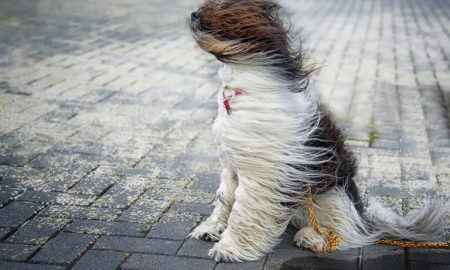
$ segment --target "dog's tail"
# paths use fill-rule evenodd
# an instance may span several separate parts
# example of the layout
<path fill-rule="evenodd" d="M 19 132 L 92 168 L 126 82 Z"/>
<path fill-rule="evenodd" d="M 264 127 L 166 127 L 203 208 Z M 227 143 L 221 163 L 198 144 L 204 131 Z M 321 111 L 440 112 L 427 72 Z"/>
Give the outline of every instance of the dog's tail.
<path fill-rule="evenodd" d="M 395 240 L 407 239 L 413 241 L 434 241 L 439 239 L 443 234 L 445 229 L 444 224 L 445 219 L 450 215 L 450 204 L 437 200 L 433 200 L 422 207 L 422 209 L 409 212 L 406 216 L 401 216 L 390 209 L 384 207 L 379 203 L 371 200 L 365 214 L 366 218 L 369 222 L 374 234 L 379 238 Z"/>
<path fill-rule="evenodd" d="M 420 210 L 410 212 L 404 216 L 400 216 L 393 211 L 372 200 L 369 204 L 365 211 L 358 211 L 354 203 L 342 188 L 335 188 L 323 194 L 319 194 L 315 196 L 315 202 L 314 213 L 319 224 L 341 237 L 342 241 L 338 248 L 343 250 L 347 249 L 360 247 L 376 243 L 382 239 L 392 240 L 427 241 L 436 241 L 444 235 L 445 227 L 445 219 L 450 216 L 450 204 L 437 200 L 428 203 Z M 303 216 L 308 216 L 308 213 L 304 213 Z"/>

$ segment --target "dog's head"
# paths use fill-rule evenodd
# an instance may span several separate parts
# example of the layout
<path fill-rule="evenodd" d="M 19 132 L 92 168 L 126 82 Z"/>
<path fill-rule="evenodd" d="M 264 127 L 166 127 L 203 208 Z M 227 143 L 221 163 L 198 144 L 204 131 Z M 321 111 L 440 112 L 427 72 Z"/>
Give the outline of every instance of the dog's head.
<path fill-rule="evenodd" d="M 196 41 L 201 48 L 217 57 L 220 61 L 229 62 L 241 59 L 247 59 L 254 55 L 259 55 L 270 56 L 274 54 L 291 55 L 288 33 L 288 29 L 285 29 L 281 14 L 282 8 L 273 1 L 265 0 L 206 0 L 196 11 L 192 12 L 190 26 Z"/>

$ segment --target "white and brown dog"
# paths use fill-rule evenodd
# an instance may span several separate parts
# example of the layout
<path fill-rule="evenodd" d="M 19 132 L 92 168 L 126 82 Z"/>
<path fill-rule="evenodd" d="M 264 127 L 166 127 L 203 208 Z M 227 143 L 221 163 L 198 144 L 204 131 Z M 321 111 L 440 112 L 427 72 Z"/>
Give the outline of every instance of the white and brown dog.
<path fill-rule="evenodd" d="M 213 126 L 214 135 L 221 154 L 220 158 L 223 168 L 214 211 L 207 220 L 194 229 L 190 236 L 208 241 L 218 241 L 208 254 L 218 261 L 245 261 L 256 260 L 272 250 L 290 222 L 299 228 L 294 238 L 295 245 L 315 249 L 323 249 L 327 244 L 327 239 L 314 232 L 307 217 L 306 192 L 308 184 L 313 189 L 317 223 L 343 238 L 339 249 L 358 247 L 373 243 L 382 238 L 421 240 L 433 239 L 442 229 L 442 220 L 449 212 L 443 205 L 433 203 L 414 213 L 401 217 L 378 204 L 373 204 L 365 212 L 353 177 L 356 171 L 355 160 L 351 152 L 344 146 L 344 139 L 339 129 L 334 125 L 330 115 L 307 88 L 310 71 L 302 65 L 302 53 L 293 47 L 293 42 L 285 25 L 282 9 L 276 2 L 267 0 L 207 0 L 191 16 L 191 28 L 195 40 L 202 49 L 216 57 L 224 65 L 219 72 L 222 83 L 218 93 L 219 111 Z"/>

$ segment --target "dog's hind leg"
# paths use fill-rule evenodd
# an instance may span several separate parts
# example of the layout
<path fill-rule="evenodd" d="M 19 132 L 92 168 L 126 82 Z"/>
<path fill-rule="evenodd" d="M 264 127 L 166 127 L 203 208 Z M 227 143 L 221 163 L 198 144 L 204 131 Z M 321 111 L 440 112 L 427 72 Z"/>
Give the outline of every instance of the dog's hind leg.
<path fill-rule="evenodd" d="M 337 248 L 342 250 L 359 247 L 370 244 L 376 241 L 376 236 L 371 233 L 365 221 L 358 211 L 355 205 L 351 200 L 343 189 L 336 187 L 322 194 L 314 196 L 314 215 L 320 231 L 324 231 L 329 230 L 338 236 L 343 240 Z M 328 245 L 326 234 L 319 234 L 311 227 L 309 217 L 305 221 L 307 225 L 296 233 L 294 240 L 295 245 L 314 250 L 322 250 Z M 304 207 L 303 216 L 308 217 L 308 209 Z"/>
<path fill-rule="evenodd" d="M 325 249 L 327 245 L 327 240 L 325 236 L 324 238 L 324 235 L 319 234 L 311 227 L 304 227 L 297 232 L 294 237 L 294 244 L 299 247 L 303 247 L 312 250 L 323 250 Z"/>
<path fill-rule="evenodd" d="M 216 193 L 216 198 L 214 202 L 215 207 L 211 215 L 203 222 L 190 233 L 189 236 L 190 237 L 207 241 L 218 241 L 220 238 L 220 234 L 226 229 L 227 225 L 228 218 L 234 202 L 234 192 L 237 186 L 237 177 L 233 170 L 228 166 L 223 170 L 221 174 L 221 182 L 219 187 Z"/>
<path fill-rule="evenodd" d="M 291 224 L 298 229 L 299 229 L 295 235 L 293 241 L 295 245 L 299 247 L 303 247 L 312 250 L 323 250 L 327 244 L 327 240 L 324 236 L 319 234 L 311 227 L 309 218 L 307 213 L 304 209 L 296 211 L 295 215 L 291 219 Z"/>

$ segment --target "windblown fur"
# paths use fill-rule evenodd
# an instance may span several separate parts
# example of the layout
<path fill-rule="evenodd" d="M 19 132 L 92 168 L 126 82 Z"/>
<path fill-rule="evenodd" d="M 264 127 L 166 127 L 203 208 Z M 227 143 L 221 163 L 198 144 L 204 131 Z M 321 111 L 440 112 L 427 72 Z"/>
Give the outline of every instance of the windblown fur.
<path fill-rule="evenodd" d="M 355 159 L 344 143 L 344 137 L 334 124 L 330 115 L 307 88 L 310 70 L 303 65 L 301 51 L 294 48 L 289 29 L 286 25 L 281 7 L 273 1 L 263 0 L 210 0 L 204 2 L 191 16 L 191 30 L 198 45 L 224 63 L 219 72 L 222 83 L 218 95 L 218 114 L 213 126 L 214 135 L 221 154 L 220 159 L 223 169 L 214 210 L 210 217 L 193 231 L 189 236 L 209 241 L 218 241 L 208 254 L 217 261 L 241 261 L 256 260 L 273 249 L 290 222 L 300 228 L 293 241 L 299 246 L 321 248 L 327 244 L 325 239 L 315 233 L 310 226 L 306 210 L 306 185 L 311 185 L 313 189 L 318 224 L 340 235 L 343 241 L 339 248 L 344 249 L 372 244 L 382 237 L 417 240 L 433 239 L 440 232 L 443 219 L 448 213 L 445 207 L 434 204 L 424 208 L 421 212 L 401 217 L 379 205 L 371 206 L 366 216 L 363 211 L 363 205 L 353 178 L 356 171 Z"/>

